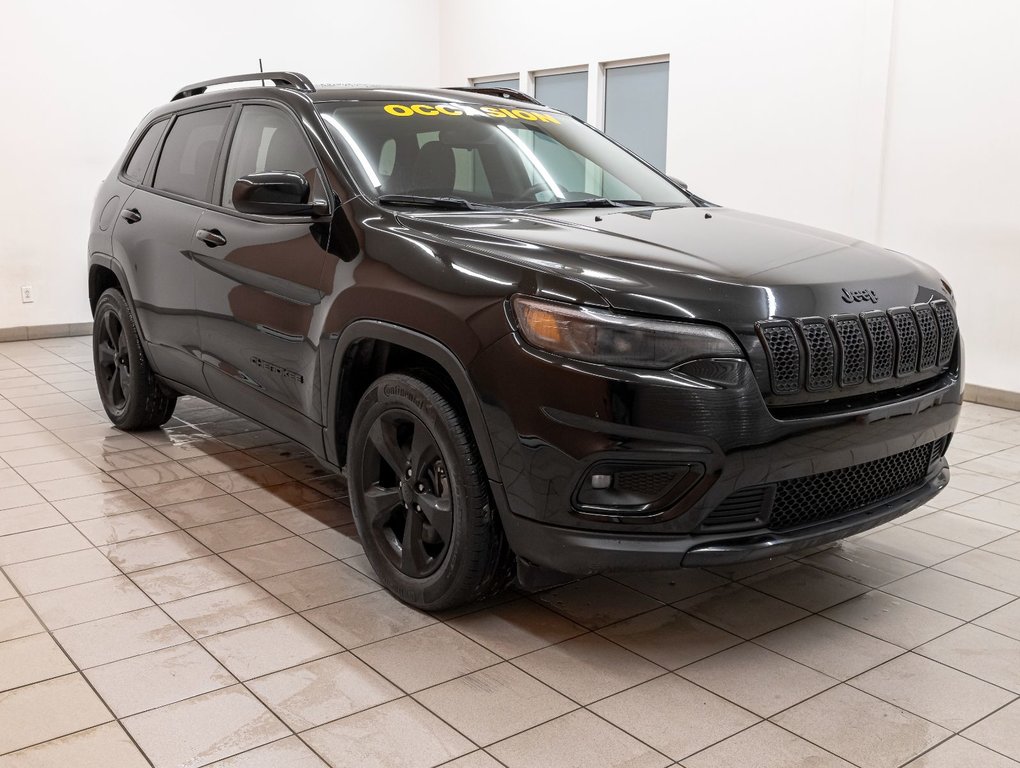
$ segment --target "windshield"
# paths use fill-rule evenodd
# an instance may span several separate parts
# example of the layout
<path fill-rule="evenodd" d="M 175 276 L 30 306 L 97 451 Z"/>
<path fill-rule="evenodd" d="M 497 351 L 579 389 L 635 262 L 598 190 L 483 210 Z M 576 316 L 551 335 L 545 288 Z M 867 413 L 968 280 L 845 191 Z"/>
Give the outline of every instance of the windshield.
<path fill-rule="evenodd" d="M 397 103 L 363 102 L 328 102 L 317 105 L 337 145 L 365 186 L 383 201 L 411 203 L 429 198 L 514 208 L 592 204 L 692 206 L 691 200 L 669 181 L 594 130 L 564 114 L 540 109 L 471 105 L 460 103 Z"/>

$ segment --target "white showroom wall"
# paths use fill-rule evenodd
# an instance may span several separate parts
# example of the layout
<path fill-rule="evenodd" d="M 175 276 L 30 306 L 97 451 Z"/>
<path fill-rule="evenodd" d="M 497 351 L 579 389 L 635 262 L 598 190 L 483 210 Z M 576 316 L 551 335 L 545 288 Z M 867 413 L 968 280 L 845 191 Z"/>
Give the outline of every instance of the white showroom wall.
<path fill-rule="evenodd" d="M 0 328 L 89 322 L 86 276 L 88 222 L 94 195 L 141 118 L 185 84 L 226 74 L 257 71 L 259 56 L 267 69 L 301 70 L 315 82 L 438 82 L 438 30 L 438 0 L 378 0 L 372 3 L 285 4 L 274 0 L 141 2 L 114 0 L 90 3 L 5 1 L 0 19 L 0 70 L 3 74 L 3 116 L 0 126 L 5 181 L 0 187 L 3 230 L 0 236 Z M 20 289 L 31 284 L 36 295 L 34 303 L 21 304 Z"/>
<path fill-rule="evenodd" d="M 893 41 L 894 57 L 891 70 L 880 223 L 877 239 L 888 247 L 918 255 L 942 270 L 956 291 L 967 350 L 967 381 L 1020 393 L 1020 302 L 1017 297 L 1020 275 L 1020 2 L 1013 0 L 939 0 L 897 0 Z"/>
<path fill-rule="evenodd" d="M 884 0 L 789 0 L 661 1 L 629 5 L 610 0 L 519 0 L 513 4 L 515 18 L 531 20 L 527 27 L 507 24 L 506 7 L 470 0 L 443 0 L 442 82 L 463 84 L 468 78 L 669 55 L 670 60 L 667 170 L 688 183 L 698 194 L 730 206 L 798 220 L 864 237 L 874 235 L 886 83 L 891 3 Z M 589 104 L 597 106 L 596 78 L 589 73 Z"/>
<path fill-rule="evenodd" d="M 1012 0 L 724 0 L 717 2 L 662 0 L 630 5 L 610 0 L 517 0 L 511 7 L 468 0 L 443 0 L 441 76 L 444 84 L 466 83 L 469 78 L 520 73 L 522 84 L 537 70 L 589 66 L 589 104 L 600 96 L 597 76 L 601 63 L 668 54 L 670 65 L 667 171 L 707 198 L 721 204 L 798 221 L 858 237 L 917 256 L 940 268 L 956 290 L 968 354 L 967 381 L 988 387 L 1020 392 L 1020 346 L 1013 331 L 1020 323 L 1020 303 L 1011 296 L 1020 279 L 1020 49 L 1020 3 Z"/>

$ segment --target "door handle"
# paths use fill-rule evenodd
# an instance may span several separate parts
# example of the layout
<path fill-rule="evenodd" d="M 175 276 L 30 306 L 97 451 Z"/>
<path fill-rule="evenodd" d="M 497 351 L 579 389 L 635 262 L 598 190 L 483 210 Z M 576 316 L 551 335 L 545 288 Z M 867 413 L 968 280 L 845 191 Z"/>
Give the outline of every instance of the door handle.
<path fill-rule="evenodd" d="M 204 229 L 199 229 L 196 233 L 196 237 L 211 247 L 224 246 L 227 242 L 226 237 L 217 229 L 208 230 Z"/>
<path fill-rule="evenodd" d="M 142 217 L 139 211 L 135 208 L 131 208 L 125 209 L 120 213 L 122 218 L 129 223 L 134 223 L 140 221 Z"/>

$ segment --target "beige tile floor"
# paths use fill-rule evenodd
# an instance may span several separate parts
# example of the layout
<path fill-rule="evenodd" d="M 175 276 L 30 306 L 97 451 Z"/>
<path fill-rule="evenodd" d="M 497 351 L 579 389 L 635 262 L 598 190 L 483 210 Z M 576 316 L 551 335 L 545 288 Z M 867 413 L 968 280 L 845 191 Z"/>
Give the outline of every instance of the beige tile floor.
<path fill-rule="evenodd" d="M 1020 766 L 1020 413 L 968 404 L 953 445 L 954 481 L 932 504 L 865 536 L 817 551 L 732 570 L 598 576 L 533 596 L 510 592 L 490 604 L 439 615 L 424 614 L 396 602 L 374 582 L 353 529 L 342 479 L 325 474 L 303 450 L 257 425 L 196 399 L 182 399 L 174 420 L 161 431 L 128 435 L 110 429 L 95 395 L 88 338 L 0 344 L 0 768 L 52 766 L 435 766 L 655 766 L 785 768 L 796 765 L 955 768 Z"/>

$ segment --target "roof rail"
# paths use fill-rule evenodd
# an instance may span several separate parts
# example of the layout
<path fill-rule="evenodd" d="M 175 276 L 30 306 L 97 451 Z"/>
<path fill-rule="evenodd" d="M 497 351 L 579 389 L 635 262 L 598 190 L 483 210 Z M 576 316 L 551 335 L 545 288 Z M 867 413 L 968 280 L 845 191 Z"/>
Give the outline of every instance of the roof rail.
<path fill-rule="evenodd" d="M 460 87 L 449 87 L 445 90 L 451 90 L 477 93 L 494 96 L 510 100 L 515 100 L 542 106 L 546 106 L 535 98 L 515 89 L 478 85 L 480 86 Z"/>
<path fill-rule="evenodd" d="M 303 92 L 315 92 L 315 87 L 305 75 L 294 72 L 274 71 L 272 72 L 260 72 L 230 76 L 208 80 L 188 85 L 179 90 L 173 97 L 171 101 L 204 93 L 209 86 L 243 82 L 271 80 L 276 87 L 290 87 Z"/>

